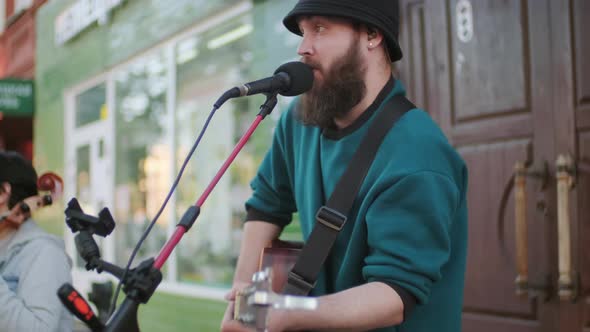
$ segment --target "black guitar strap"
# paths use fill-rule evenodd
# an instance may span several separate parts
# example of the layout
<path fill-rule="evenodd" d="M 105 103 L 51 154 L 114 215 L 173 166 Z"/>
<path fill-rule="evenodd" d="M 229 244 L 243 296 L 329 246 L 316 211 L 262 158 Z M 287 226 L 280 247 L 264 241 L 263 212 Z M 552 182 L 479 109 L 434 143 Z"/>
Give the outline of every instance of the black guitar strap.
<path fill-rule="evenodd" d="M 316 214 L 316 223 L 295 264 L 288 276 L 288 281 L 283 290 L 283 294 L 298 295 L 307 295 L 315 285 L 318 276 L 321 268 L 327 258 L 334 243 L 340 231 L 346 223 L 348 215 L 358 192 L 384 138 L 400 117 L 410 110 L 417 107 L 401 94 L 389 99 L 372 123 L 370 128 L 358 147 L 347 168 L 336 185 L 326 204 L 319 209 Z"/>

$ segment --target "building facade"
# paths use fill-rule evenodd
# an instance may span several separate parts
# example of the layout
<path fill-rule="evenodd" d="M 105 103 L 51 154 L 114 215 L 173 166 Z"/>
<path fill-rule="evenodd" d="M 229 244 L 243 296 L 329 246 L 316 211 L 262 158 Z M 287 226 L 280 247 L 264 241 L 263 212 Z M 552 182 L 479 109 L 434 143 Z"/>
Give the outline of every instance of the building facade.
<path fill-rule="evenodd" d="M 0 0 L 0 149 L 17 150 L 31 160 L 33 156 L 33 126 L 34 108 L 33 101 L 34 97 L 35 49 L 35 15 L 39 9 L 47 0 Z"/>

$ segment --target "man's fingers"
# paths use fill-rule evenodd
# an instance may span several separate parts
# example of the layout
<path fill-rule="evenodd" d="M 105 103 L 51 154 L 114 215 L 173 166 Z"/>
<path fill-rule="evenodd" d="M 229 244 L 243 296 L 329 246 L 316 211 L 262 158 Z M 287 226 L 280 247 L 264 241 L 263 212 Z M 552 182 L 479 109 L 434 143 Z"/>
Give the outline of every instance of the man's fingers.
<path fill-rule="evenodd" d="M 250 285 L 250 283 L 236 281 L 233 286 L 227 294 L 226 292 L 225 299 L 228 301 L 234 301 L 237 294 L 237 293 L 241 291 Z"/>
<path fill-rule="evenodd" d="M 251 332 L 255 330 L 253 330 L 244 326 L 244 325 L 233 319 L 234 315 L 235 299 L 238 293 L 249 285 L 249 283 L 239 282 L 235 282 L 231 290 L 224 296 L 228 303 L 221 325 L 221 331 L 228 332 Z"/>
<path fill-rule="evenodd" d="M 232 301 L 231 300 L 228 304 L 228 305 L 224 314 L 223 320 L 224 322 L 227 321 L 233 320 L 233 316 L 235 303 Z"/>
<path fill-rule="evenodd" d="M 224 296 L 225 300 L 230 301 L 234 301 L 237 293 L 238 292 L 237 289 L 233 288 Z"/>
<path fill-rule="evenodd" d="M 232 300 L 228 305 L 225 312 L 223 320 L 221 326 L 221 332 L 252 332 L 253 330 L 246 327 L 237 321 L 233 319 L 234 303 Z"/>

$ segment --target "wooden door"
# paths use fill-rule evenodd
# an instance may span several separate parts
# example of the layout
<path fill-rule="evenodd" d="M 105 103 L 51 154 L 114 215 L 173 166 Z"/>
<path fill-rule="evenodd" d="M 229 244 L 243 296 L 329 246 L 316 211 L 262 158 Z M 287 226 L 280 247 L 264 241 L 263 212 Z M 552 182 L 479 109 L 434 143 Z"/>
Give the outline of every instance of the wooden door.
<path fill-rule="evenodd" d="M 571 155 L 575 163 L 574 185 L 568 195 L 571 233 L 570 245 L 572 253 L 571 262 L 574 281 L 574 290 L 575 300 L 560 298 L 559 319 L 560 331 L 590 332 L 590 40 L 587 35 L 590 30 L 590 2 L 586 0 L 552 1 L 549 9 L 551 13 L 552 67 L 554 72 L 553 79 L 553 101 L 555 133 L 555 149 L 560 154 Z"/>
<path fill-rule="evenodd" d="M 590 300 L 587 296 L 590 277 L 590 45 L 586 32 L 590 30 L 590 1 L 582 0 L 401 0 L 402 21 L 401 40 L 405 56 L 399 66 L 400 75 L 408 90 L 409 97 L 429 112 L 440 125 L 469 166 L 469 247 L 464 302 L 463 331 L 573 331 L 590 331 Z M 567 193 L 569 214 L 571 262 L 573 280 L 580 280 L 574 286 L 575 300 L 559 298 L 559 257 L 556 160 L 562 154 L 572 157 L 577 172 L 571 172 L 574 185 Z M 516 162 L 525 162 L 528 168 L 526 192 L 528 269 L 529 286 L 525 296 L 516 296 L 516 244 L 513 193 L 507 197 L 504 213 L 499 215 L 504 192 L 509 189 Z"/>

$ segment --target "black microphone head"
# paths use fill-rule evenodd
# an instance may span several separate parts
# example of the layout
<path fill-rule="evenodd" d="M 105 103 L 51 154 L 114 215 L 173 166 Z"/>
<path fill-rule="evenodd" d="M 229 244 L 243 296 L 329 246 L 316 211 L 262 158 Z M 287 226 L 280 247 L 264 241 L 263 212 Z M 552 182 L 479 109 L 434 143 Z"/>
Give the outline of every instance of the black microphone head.
<path fill-rule="evenodd" d="M 288 87 L 279 91 L 280 94 L 284 96 L 296 96 L 306 92 L 311 89 L 314 80 L 314 76 L 311 67 L 304 63 L 297 61 L 286 63 L 277 68 L 274 74 L 278 74 L 282 72 L 287 74 L 290 79 L 290 83 Z"/>

